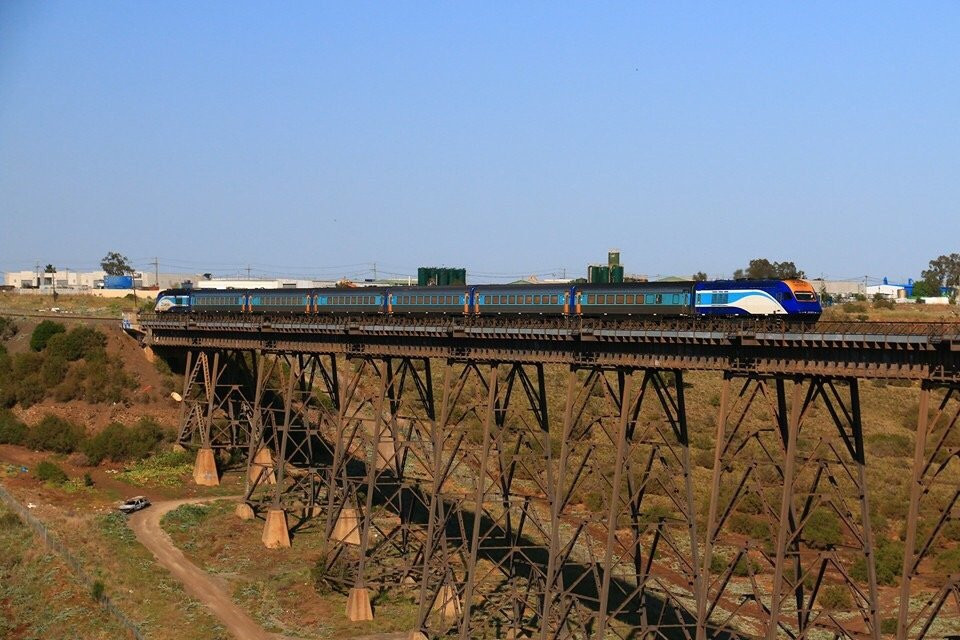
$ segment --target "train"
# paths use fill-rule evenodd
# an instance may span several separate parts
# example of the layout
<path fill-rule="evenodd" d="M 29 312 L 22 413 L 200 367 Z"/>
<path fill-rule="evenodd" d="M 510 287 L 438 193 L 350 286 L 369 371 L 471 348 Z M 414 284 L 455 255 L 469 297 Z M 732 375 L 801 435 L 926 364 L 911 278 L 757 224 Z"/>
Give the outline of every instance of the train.
<path fill-rule="evenodd" d="M 782 280 L 734 280 L 655 282 L 604 284 L 495 284 L 421 287 L 413 286 L 289 289 L 173 289 L 159 292 L 155 306 L 156 313 L 326 315 L 379 315 L 402 316 L 456 315 L 472 317 L 506 315 L 529 316 L 594 317 L 613 316 L 714 317 L 773 316 L 802 321 L 816 321 L 823 311 L 817 294 L 810 282 L 800 279 Z"/>

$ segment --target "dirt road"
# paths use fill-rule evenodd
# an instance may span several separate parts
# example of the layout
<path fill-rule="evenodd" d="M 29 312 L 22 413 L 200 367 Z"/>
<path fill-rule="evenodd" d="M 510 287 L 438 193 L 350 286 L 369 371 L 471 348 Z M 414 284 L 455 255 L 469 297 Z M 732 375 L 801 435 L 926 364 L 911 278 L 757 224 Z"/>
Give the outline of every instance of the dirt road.
<path fill-rule="evenodd" d="M 163 501 L 130 516 L 129 523 L 137 538 L 177 580 L 181 582 L 187 592 L 205 605 L 238 640 L 282 640 L 284 636 L 268 633 L 260 626 L 241 608 L 235 604 L 227 593 L 205 572 L 189 561 L 161 528 L 160 521 L 163 515 L 183 504 L 209 502 L 220 498 L 202 498 Z"/>

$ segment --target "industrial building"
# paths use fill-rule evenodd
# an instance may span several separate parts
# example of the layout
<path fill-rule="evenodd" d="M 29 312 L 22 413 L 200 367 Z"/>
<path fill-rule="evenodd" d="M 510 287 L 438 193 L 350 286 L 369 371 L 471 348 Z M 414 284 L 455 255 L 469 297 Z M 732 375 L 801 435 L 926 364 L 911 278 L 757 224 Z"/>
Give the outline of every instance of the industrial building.
<path fill-rule="evenodd" d="M 39 270 L 33 270 L 10 272 L 5 273 L 4 284 L 17 290 L 42 290 L 53 289 L 65 293 L 80 293 L 108 288 L 107 275 L 105 271 L 78 271 L 65 268 L 50 273 Z M 185 282 L 196 282 L 203 278 L 203 274 L 161 273 L 147 271 L 131 273 L 130 289 L 156 289 L 173 288 Z"/>

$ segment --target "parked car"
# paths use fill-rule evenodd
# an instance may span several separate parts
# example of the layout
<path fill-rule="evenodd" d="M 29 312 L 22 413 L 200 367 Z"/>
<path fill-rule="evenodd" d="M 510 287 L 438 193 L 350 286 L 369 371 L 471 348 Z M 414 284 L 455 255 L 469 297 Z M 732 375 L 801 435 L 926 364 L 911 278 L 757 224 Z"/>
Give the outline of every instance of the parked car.
<path fill-rule="evenodd" d="M 145 496 L 137 496 L 127 500 L 121 504 L 118 508 L 123 513 L 129 514 L 147 507 L 151 504 Z"/>

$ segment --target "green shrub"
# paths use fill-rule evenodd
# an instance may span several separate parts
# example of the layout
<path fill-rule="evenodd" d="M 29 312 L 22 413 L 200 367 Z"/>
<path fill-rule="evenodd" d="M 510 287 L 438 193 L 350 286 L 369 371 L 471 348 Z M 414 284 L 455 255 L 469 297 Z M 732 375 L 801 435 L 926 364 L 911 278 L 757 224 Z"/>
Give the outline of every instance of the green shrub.
<path fill-rule="evenodd" d="M 138 462 L 119 476 L 120 479 L 137 486 L 155 485 L 168 486 L 181 486 L 183 482 L 183 476 L 190 474 L 193 469 L 193 455 L 189 452 L 183 451 L 181 452 L 164 452 Z"/>
<path fill-rule="evenodd" d="M 935 562 L 935 567 L 940 574 L 955 574 L 960 573 L 960 546 L 940 552 L 936 557 Z"/>
<path fill-rule="evenodd" d="M 103 354 L 106 346 L 106 336 L 98 330 L 84 326 L 78 326 L 66 333 L 50 338 L 47 348 L 50 355 L 57 355 L 68 361 L 96 358 Z"/>
<path fill-rule="evenodd" d="M 742 513 L 754 515 L 759 515 L 763 513 L 763 503 L 759 495 L 755 493 L 748 493 L 740 500 L 736 506 L 736 510 Z"/>
<path fill-rule="evenodd" d="M 44 389 L 50 389 L 61 383 L 66 376 L 68 368 L 67 361 L 60 356 L 49 355 L 44 360 L 40 370 L 40 378 Z"/>
<path fill-rule="evenodd" d="M 19 329 L 15 322 L 11 318 L 4 316 L 0 316 L 0 341 L 6 340 L 16 335 Z"/>
<path fill-rule="evenodd" d="M 732 570 L 733 575 L 739 577 L 744 577 L 753 574 L 757 574 L 762 572 L 762 566 L 756 561 L 751 558 L 747 555 L 742 555 Z"/>
<path fill-rule="evenodd" d="M 55 335 L 66 331 L 65 327 L 63 324 L 49 320 L 44 320 L 38 324 L 31 335 L 30 344 L 30 348 L 34 351 L 38 352 L 45 349 L 50 339 Z"/>
<path fill-rule="evenodd" d="M 103 431 L 88 439 L 83 444 L 82 449 L 92 465 L 97 465 L 106 459 L 113 461 L 136 460 L 144 458 L 164 439 L 164 433 L 161 427 L 151 419 L 143 417 L 137 424 L 129 428 L 118 422 L 111 423 Z"/>
<path fill-rule="evenodd" d="M 40 372 L 43 362 L 43 357 L 39 354 L 31 352 L 16 354 L 10 362 L 9 369 L 5 374 L 1 385 L 4 389 L 4 406 L 11 406 L 17 402 L 26 408 L 42 400 L 44 395 L 44 388 Z"/>
<path fill-rule="evenodd" d="M 28 431 L 25 444 L 29 447 L 36 450 L 52 451 L 58 453 L 71 453 L 76 450 L 83 439 L 85 434 L 83 428 L 59 417 L 48 414 L 42 418 L 40 422 Z"/>
<path fill-rule="evenodd" d="M 136 383 L 123 369 L 122 363 L 118 360 L 105 358 L 99 362 L 86 362 L 83 386 L 83 399 L 92 404 L 121 402 L 126 398 L 128 391 L 136 387 Z"/>
<path fill-rule="evenodd" d="M 851 596 L 849 591 L 846 587 L 838 585 L 831 585 L 823 588 L 818 597 L 819 604 L 824 608 L 831 610 L 836 610 L 845 611 L 850 610 L 853 604 Z"/>
<path fill-rule="evenodd" d="M 23 524 L 18 515 L 12 511 L 0 510 L 0 530 L 8 530 L 21 527 Z"/>
<path fill-rule="evenodd" d="M 875 564 L 878 584 L 886 586 L 892 586 L 897 584 L 901 575 L 903 559 L 903 544 L 897 541 L 890 541 L 883 537 L 875 541 Z M 851 567 L 850 576 L 862 583 L 866 583 L 868 578 L 865 558 L 861 557 L 857 559 Z"/>
<path fill-rule="evenodd" d="M 768 523 L 759 518 L 743 513 L 733 513 L 730 518 L 730 529 L 734 532 L 746 536 L 755 540 L 766 540 L 770 538 L 770 528 Z"/>
<path fill-rule="evenodd" d="M 324 550 L 316 560 L 310 570 L 310 574 L 315 590 L 321 595 L 329 595 L 340 585 L 347 581 L 349 577 L 349 569 L 346 563 L 335 561 L 332 567 L 327 568 L 328 555 Z"/>
<path fill-rule="evenodd" d="M 0 408 L 0 444 L 9 444 L 20 445 L 24 443 L 27 433 L 27 426 L 12 413 L 8 409 Z"/>
<path fill-rule="evenodd" d="M 39 375 L 22 378 L 16 389 L 16 401 L 22 408 L 28 408 L 42 401 L 45 395 L 45 391 Z"/>
<path fill-rule="evenodd" d="M 164 529 L 175 529 L 181 531 L 188 531 L 194 528 L 204 521 L 210 513 L 209 507 L 201 504 L 184 504 L 169 512 L 161 518 L 161 524 Z"/>
<path fill-rule="evenodd" d="M 810 516 L 804 526 L 803 531 L 803 538 L 811 548 L 824 550 L 834 547 L 842 542 L 842 536 L 841 523 L 834 513 L 825 509 L 817 509 Z"/>
<path fill-rule="evenodd" d="M 874 295 L 873 302 L 873 307 L 876 309 L 886 309 L 891 310 L 895 308 L 895 302 L 891 299 L 885 297 L 878 293 Z"/>
<path fill-rule="evenodd" d="M 84 381 L 86 374 L 86 368 L 82 364 L 76 365 L 69 366 L 66 376 L 58 386 L 53 389 L 53 398 L 59 402 L 65 402 L 77 399 L 82 399 L 84 394 Z"/>
<path fill-rule="evenodd" d="M 726 571 L 727 565 L 727 559 L 717 553 L 711 554 L 710 571 L 713 575 L 719 575 Z"/>
<path fill-rule="evenodd" d="M 59 485 L 68 481 L 68 476 L 59 466 L 54 463 L 45 460 L 38 463 L 35 469 L 36 477 L 43 482 L 50 482 Z"/>
<path fill-rule="evenodd" d="M 913 444 L 912 439 L 908 436 L 899 434 L 881 433 L 867 435 L 866 440 L 868 454 L 879 457 L 908 457 L 912 455 L 913 451 Z"/>
<path fill-rule="evenodd" d="M 96 520 L 100 527 L 101 532 L 114 543 L 132 544 L 135 540 L 135 535 L 128 525 L 127 518 L 117 510 L 112 512 L 98 516 Z"/>

